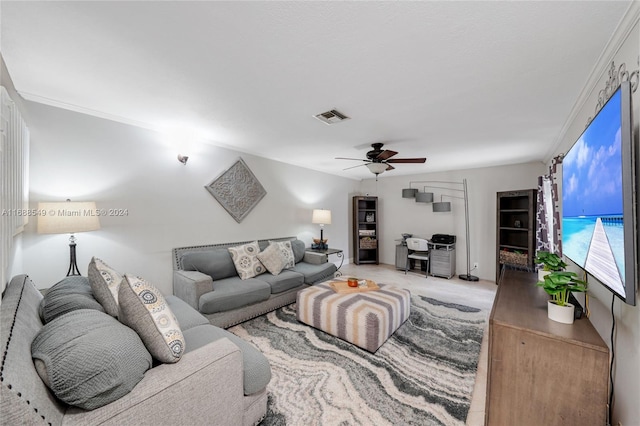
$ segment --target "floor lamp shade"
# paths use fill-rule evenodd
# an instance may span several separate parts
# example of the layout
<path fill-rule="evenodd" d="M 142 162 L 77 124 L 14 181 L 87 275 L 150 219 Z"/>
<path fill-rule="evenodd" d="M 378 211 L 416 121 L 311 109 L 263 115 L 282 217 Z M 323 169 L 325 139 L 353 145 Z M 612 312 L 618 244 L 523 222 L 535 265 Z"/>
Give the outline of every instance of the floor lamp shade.
<path fill-rule="evenodd" d="M 433 213 L 434 212 L 450 212 L 451 210 L 451 203 L 449 202 L 436 202 L 432 204 Z"/>
<path fill-rule="evenodd" d="M 417 192 L 415 198 L 416 202 L 429 203 L 433 202 L 434 194 L 430 192 Z"/>
<path fill-rule="evenodd" d="M 412 198 L 416 197 L 418 190 L 414 188 L 406 188 L 402 190 L 402 197 L 405 198 Z"/>
<path fill-rule="evenodd" d="M 53 234 L 74 233 L 92 231 L 100 229 L 100 224 L 95 202 L 43 202 L 38 204 L 38 208 L 43 214 L 38 216 L 37 225 L 37 232 L 44 234 Z"/>

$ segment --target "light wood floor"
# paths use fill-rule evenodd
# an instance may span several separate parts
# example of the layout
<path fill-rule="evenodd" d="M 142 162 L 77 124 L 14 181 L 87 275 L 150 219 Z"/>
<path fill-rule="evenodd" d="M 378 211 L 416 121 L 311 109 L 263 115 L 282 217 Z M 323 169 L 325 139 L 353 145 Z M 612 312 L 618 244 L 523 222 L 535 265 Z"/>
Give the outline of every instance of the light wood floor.
<path fill-rule="evenodd" d="M 458 279 L 457 276 L 448 280 L 443 278 L 431 277 L 425 278 L 424 273 L 410 271 L 405 275 L 404 271 L 398 270 L 392 265 L 364 265 L 346 264 L 340 270 L 344 277 L 352 276 L 360 278 L 367 278 L 379 283 L 391 284 L 408 289 L 415 293 L 435 298 L 442 301 L 454 302 L 487 310 L 487 321 L 497 288 L 496 284 L 492 281 L 469 282 Z M 488 322 L 487 323 L 481 348 L 471 406 L 467 419 L 467 425 L 474 426 L 484 425 L 484 414 L 485 408 L 488 346 L 487 348 Z"/>

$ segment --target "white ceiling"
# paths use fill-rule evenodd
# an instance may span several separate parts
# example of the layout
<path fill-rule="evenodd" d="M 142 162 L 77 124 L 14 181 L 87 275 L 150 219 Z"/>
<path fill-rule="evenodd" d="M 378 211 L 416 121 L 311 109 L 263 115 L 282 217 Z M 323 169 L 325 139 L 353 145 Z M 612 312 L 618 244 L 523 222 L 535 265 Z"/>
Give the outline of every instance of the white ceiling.
<path fill-rule="evenodd" d="M 553 2 L 462 2 L 436 1 L 414 2 L 154 2 L 1 2 L 1 51 L 17 90 L 28 99 L 169 132 L 172 128 L 187 129 L 209 143 L 313 169 L 358 179 L 373 177 L 365 166 L 343 171 L 358 161 L 334 160 L 334 156 L 363 158 L 373 142 L 382 142 L 401 157 L 428 157 L 426 164 L 401 164 L 383 176 L 469 168 L 543 160 L 551 150 L 596 62 L 631 1 Z M 335 108 L 352 118 L 329 127 L 311 116 Z"/>

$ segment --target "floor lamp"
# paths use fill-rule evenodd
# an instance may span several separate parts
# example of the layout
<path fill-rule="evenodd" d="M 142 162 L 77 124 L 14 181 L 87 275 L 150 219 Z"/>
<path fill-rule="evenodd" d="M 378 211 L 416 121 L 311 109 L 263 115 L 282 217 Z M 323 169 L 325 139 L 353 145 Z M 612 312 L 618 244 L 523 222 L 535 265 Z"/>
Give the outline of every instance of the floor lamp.
<path fill-rule="evenodd" d="M 464 200 L 465 212 L 466 250 L 467 267 L 466 274 L 459 275 L 460 279 L 468 281 L 480 281 L 477 276 L 471 275 L 470 260 L 470 241 L 469 224 L 468 201 L 467 181 L 465 177 L 461 182 L 439 181 L 416 181 L 410 182 L 409 188 L 402 190 L 403 198 L 415 198 L 417 202 L 432 203 L 433 212 L 447 212 L 451 211 L 451 203 L 442 201 L 442 197 L 448 197 L 460 199 Z M 463 197 L 445 194 L 441 194 L 441 202 L 433 202 L 433 193 L 426 192 L 421 192 L 416 188 L 411 188 L 412 183 L 431 183 L 444 184 L 461 185 L 462 189 L 447 187 L 425 185 L 422 189 L 430 188 L 461 192 L 463 193 Z"/>
<path fill-rule="evenodd" d="M 100 229 L 100 224 L 95 202 L 72 202 L 68 200 L 65 202 L 48 202 L 38 203 L 38 211 L 42 213 L 38 216 L 37 225 L 37 232 L 45 234 L 71 234 L 69 239 L 70 255 L 70 264 L 67 272 L 67 276 L 77 276 L 81 275 L 77 266 L 76 253 L 76 240 L 74 233 L 91 231 Z"/>

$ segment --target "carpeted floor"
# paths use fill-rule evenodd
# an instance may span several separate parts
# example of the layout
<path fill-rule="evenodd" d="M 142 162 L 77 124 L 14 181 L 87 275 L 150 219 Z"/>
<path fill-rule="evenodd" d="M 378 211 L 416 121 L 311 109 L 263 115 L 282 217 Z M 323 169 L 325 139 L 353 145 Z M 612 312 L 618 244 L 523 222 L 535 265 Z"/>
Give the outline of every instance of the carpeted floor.
<path fill-rule="evenodd" d="M 470 405 L 479 353 L 488 312 L 467 306 L 441 302 L 432 298 L 413 295 L 411 316 L 376 353 L 372 354 L 357 347 L 299 322 L 295 319 L 295 304 L 228 329 L 256 346 L 269 358 L 273 376 L 268 386 L 269 397 L 268 412 L 262 425 L 446 425 L 464 424 Z"/>

